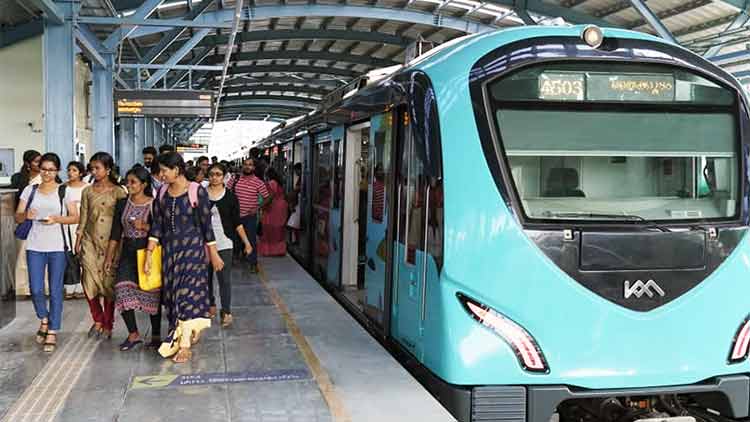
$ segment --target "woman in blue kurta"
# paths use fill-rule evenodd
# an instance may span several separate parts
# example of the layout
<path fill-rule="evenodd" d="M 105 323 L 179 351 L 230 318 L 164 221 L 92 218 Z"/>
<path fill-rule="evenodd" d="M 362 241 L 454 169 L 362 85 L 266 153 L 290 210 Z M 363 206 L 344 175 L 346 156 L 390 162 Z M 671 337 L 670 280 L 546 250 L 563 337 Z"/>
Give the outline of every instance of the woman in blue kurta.
<path fill-rule="evenodd" d="M 151 269 L 151 252 L 159 242 L 162 247 L 162 300 L 169 324 L 169 335 L 158 351 L 165 357 L 174 356 L 173 361 L 180 363 L 188 361 L 192 355 L 189 347 L 197 341 L 201 331 L 210 326 L 209 308 L 210 304 L 207 251 L 212 265 L 220 270 L 224 264 L 218 254 L 211 224 L 210 202 L 206 190 L 198 186 L 196 198 L 190 198 L 190 183 L 185 177 L 185 163 L 178 153 L 168 153 L 160 163 L 165 183 L 154 202 L 153 221 L 149 236 L 144 272 L 149 273 Z"/>

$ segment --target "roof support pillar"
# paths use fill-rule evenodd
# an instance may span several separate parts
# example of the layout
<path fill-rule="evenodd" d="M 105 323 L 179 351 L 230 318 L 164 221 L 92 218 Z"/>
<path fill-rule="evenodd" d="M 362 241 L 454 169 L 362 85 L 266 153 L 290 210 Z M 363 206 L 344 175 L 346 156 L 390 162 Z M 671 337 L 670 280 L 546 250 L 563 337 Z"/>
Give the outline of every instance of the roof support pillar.
<path fill-rule="evenodd" d="M 116 157 L 116 161 L 120 167 L 121 171 L 126 171 L 134 166 L 135 160 L 135 119 L 128 117 L 126 118 L 120 118 L 120 135 L 118 141 L 118 156 Z"/>
<path fill-rule="evenodd" d="M 95 152 L 102 151 L 112 154 L 114 154 L 115 143 L 114 138 L 114 99 L 113 101 L 114 77 L 113 73 L 114 67 L 114 54 L 105 52 L 102 56 L 107 66 L 94 65 L 92 74 L 93 84 L 93 96 L 92 100 L 93 106 L 93 141 Z"/>
<path fill-rule="evenodd" d="M 656 30 L 660 37 L 675 44 L 679 45 L 679 43 L 669 30 L 653 12 L 645 3 L 643 0 L 629 0 L 632 5 L 655 30 Z"/>
<path fill-rule="evenodd" d="M 60 24 L 55 24 L 48 19 L 45 23 L 45 29 L 43 37 L 43 50 L 44 104 L 44 128 L 45 150 L 56 152 L 60 157 L 62 163 L 69 163 L 74 157 L 75 123 L 73 110 L 75 110 L 74 95 L 75 44 L 72 20 L 67 20 Z M 56 3 L 57 10 L 66 17 L 72 17 L 78 5 L 71 3 Z"/>
<path fill-rule="evenodd" d="M 154 118 L 145 118 L 145 139 L 144 146 L 154 146 Z"/>
<path fill-rule="evenodd" d="M 134 139 L 133 164 L 141 160 L 141 152 L 146 145 L 146 132 L 147 118 L 134 118 Z M 123 174 L 130 169 L 130 167 L 124 168 L 124 166 L 121 170 Z"/>

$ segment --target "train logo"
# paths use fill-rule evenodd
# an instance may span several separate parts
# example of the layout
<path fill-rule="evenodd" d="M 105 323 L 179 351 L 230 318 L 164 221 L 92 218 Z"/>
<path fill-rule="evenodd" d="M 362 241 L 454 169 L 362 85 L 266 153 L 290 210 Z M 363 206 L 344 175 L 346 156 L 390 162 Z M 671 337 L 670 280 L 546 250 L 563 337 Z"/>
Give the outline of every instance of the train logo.
<path fill-rule="evenodd" d="M 653 280 L 649 279 L 646 283 L 638 279 L 631 287 L 631 283 L 628 279 L 624 283 L 624 298 L 628 299 L 633 296 L 640 299 L 644 294 L 653 299 L 655 293 L 662 297 L 666 295 L 665 291 Z"/>

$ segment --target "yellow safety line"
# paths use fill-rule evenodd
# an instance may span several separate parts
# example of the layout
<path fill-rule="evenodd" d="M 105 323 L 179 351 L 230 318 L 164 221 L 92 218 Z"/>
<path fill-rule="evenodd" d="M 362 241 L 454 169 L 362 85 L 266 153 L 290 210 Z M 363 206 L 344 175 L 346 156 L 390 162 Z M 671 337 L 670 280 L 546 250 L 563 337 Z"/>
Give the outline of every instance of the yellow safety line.
<path fill-rule="evenodd" d="M 351 422 L 351 418 L 346 410 L 342 400 L 335 388 L 327 372 L 322 366 L 318 358 L 312 349 L 296 323 L 288 308 L 276 290 L 276 289 L 269 285 L 266 275 L 262 267 L 258 264 L 258 270 L 259 278 L 264 287 L 268 292 L 275 305 L 279 310 L 288 330 L 301 352 L 305 361 L 313 375 L 324 398 L 335 422 Z"/>

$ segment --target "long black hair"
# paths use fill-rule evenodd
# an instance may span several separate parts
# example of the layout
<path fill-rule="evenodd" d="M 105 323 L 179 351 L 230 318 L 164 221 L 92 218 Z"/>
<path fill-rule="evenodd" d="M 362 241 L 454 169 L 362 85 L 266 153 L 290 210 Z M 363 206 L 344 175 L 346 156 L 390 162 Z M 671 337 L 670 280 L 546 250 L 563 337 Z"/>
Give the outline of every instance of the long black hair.
<path fill-rule="evenodd" d="M 86 174 L 86 167 L 81 162 L 77 161 L 72 161 L 67 165 L 66 169 L 71 169 L 69 168 L 74 167 L 79 171 L 80 177 L 80 179 L 84 179 L 83 178 Z"/>
<path fill-rule="evenodd" d="M 138 166 L 130 169 L 126 174 L 126 178 L 131 175 L 138 179 L 141 183 L 145 185 L 144 190 L 144 194 L 149 197 L 153 197 L 153 192 L 152 181 L 150 173 L 148 169 L 142 166 Z"/>
<path fill-rule="evenodd" d="M 39 151 L 33 150 L 26 150 L 23 155 L 23 166 L 20 171 L 21 174 L 28 179 L 29 177 L 30 179 L 31 164 L 36 158 L 42 155 Z"/>
<path fill-rule="evenodd" d="M 90 162 L 92 163 L 96 161 L 100 162 L 109 172 L 108 178 L 113 185 L 118 185 L 118 180 L 114 160 L 110 154 L 106 152 L 98 152 L 91 157 Z"/>
<path fill-rule="evenodd" d="M 266 171 L 266 177 L 269 182 L 272 180 L 276 181 L 279 185 L 283 187 L 284 185 L 278 172 L 272 167 L 268 167 Z"/>
<path fill-rule="evenodd" d="M 185 175 L 186 171 L 186 166 L 185 162 L 183 158 L 179 153 L 175 152 L 170 152 L 165 154 L 164 154 L 159 157 L 159 164 L 173 170 L 178 168 L 178 175 Z"/>

